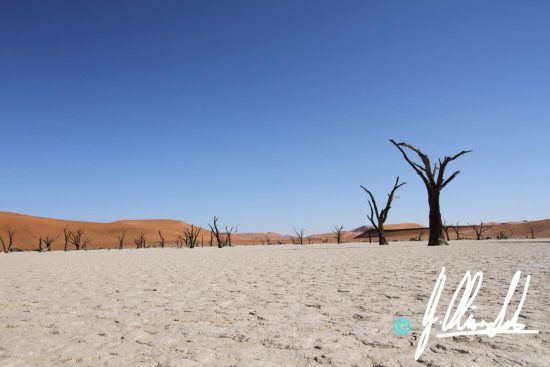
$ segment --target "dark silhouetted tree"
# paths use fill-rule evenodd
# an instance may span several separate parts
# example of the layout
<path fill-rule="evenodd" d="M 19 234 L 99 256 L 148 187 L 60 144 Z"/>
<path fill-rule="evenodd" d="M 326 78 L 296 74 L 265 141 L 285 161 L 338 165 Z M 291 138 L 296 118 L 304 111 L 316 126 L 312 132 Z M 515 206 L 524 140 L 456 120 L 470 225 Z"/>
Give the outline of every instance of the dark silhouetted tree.
<path fill-rule="evenodd" d="M 488 226 L 482 222 L 481 222 L 479 226 L 475 225 L 472 225 L 472 230 L 473 228 L 477 240 L 482 240 L 483 238 L 483 234 L 490 229 L 491 229 L 491 226 Z"/>
<path fill-rule="evenodd" d="M 428 201 L 430 210 L 429 216 L 430 233 L 427 246 L 449 245 L 443 234 L 443 225 L 441 217 L 440 202 L 440 194 L 444 187 L 454 179 L 461 171 L 456 171 L 447 178 L 445 178 L 445 172 L 448 164 L 463 155 L 472 151 L 470 150 L 465 150 L 451 157 L 445 156 L 442 161 L 440 158 L 432 167 L 429 157 L 417 148 L 405 142 L 396 143 L 392 138 L 390 141 L 402 154 L 407 163 L 408 163 L 423 181 L 428 193 Z M 404 149 L 405 148 L 417 154 L 423 164 L 415 163 L 409 158 Z"/>
<path fill-rule="evenodd" d="M 146 235 L 144 232 L 140 232 L 138 236 L 134 239 L 134 242 L 136 246 L 136 248 L 145 248 L 146 246 Z"/>
<path fill-rule="evenodd" d="M 369 195 L 370 199 L 368 202 L 370 210 L 370 214 L 367 216 L 374 228 L 377 232 L 379 241 L 379 245 L 389 245 L 385 237 L 384 228 L 384 223 L 386 222 L 389 211 L 391 209 L 391 205 L 394 199 L 396 190 L 402 186 L 406 184 L 406 182 L 399 183 L 399 177 L 397 177 L 393 188 L 388 196 L 388 198 L 385 207 L 381 210 L 379 210 L 373 194 L 369 190 L 363 186 L 361 186 L 365 192 Z"/>
<path fill-rule="evenodd" d="M 42 238 L 41 236 L 41 238 L 44 243 L 46 247 L 46 251 L 51 251 L 51 247 L 54 242 L 61 236 L 59 235 L 55 237 L 53 236 L 46 236 Z"/>
<path fill-rule="evenodd" d="M 303 239 L 304 241 L 304 236 L 305 232 L 304 228 L 302 228 L 299 230 L 298 231 L 295 227 L 294 230 L 294 231 L 297 237 L 295 243 L 296 244 L 302 245 L 304 244 Z M 293 242 L 294 244 L 294 241 Z"/>
<path fill-rule="evenodd" d="M 198 243 L 197 238 L 201 231 L 201 227 L 196 227 L 192 224 L 191 227 L 185 229 L 183 233 L 184 241 L 187 247 L 191 248 L 195 248 L 196 247 Z"/>
<path fill-rule="evenodd" d="M 341 244 L 342 242 L 343 225 L 338 225 L 340 226 L 335 226 L 335 227 L 333 231 L 334 232 L 336 236 L 336 240 L 337 244 Z"/>

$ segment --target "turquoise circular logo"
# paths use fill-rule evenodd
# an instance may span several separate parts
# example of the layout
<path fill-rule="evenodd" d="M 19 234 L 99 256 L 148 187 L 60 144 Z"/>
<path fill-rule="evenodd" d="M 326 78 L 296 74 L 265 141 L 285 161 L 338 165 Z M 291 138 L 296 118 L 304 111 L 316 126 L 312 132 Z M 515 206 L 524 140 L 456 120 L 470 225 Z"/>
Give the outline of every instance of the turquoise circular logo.
<path fill-rule="evenodd" d="M 410 334 L 412 330 L 412 326 L 410 321 L 407 318 L 403 317 L 399 317 L 394 321 L 393 326 L 393 330 L 396 335 L 400 336 L 404 336 Z"/>

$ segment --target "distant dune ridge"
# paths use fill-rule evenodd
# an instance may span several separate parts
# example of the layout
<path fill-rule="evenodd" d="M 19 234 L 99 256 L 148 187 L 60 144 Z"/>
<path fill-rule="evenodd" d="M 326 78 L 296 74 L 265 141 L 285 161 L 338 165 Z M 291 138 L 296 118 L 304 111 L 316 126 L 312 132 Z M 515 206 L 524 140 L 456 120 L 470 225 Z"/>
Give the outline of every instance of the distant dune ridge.
<path fill-rule="evenodd" d="M 71 231 L 82 230 L 84 238 L 89 240 L 88 248 L 116 248 L 118 244 L 118 237 L 122 232 L 126 232 L 124 248 L 135 248 L 134 239 L 142 232 L 146 234 L 148 246 L 157 246 L 161 240 L 157 231 L 161 231 L 166 240 L 167 246 L 174 246 L 176 240 L 190 224 L 179 220 L 167 219 L 121 220 L 106 223 L 65 220 L 40 217 L 7 212 L 0 212 L 0 235 L 6 238 L 8 227 L 15 231 L 13 249 L 18 250 L 37 250 L 39 237 L 47 236 L 58 237 L 52 246 L 52 250 L 63 250 L 64 246 L 63 228 Z M 531 238 L 531 228 L 536 239 L 550 237 L 550 218 L 546 220 L 502 223 L 487 223 L 490 228 L 483 233 L 483 237 L 493 237 L 502 236 L 510 238 Z M 428 233 L 428 229 L 415 223 L 386 224 L 387 238 L 391 241 L 400 241 L 420 238 L 426 240 Z M 291 243 L 293 236 L 270 232 L 255 232 L 253 233 L 239 233 L 232 235 L 233 243 L 237 245 L 259 245 L 266 244 L 268 236 L 272 244 L 281 243 Z M 345 242 L 369 241 L 368 231 L 370 227 L 364 226 L 343 232 L 342 239 Z M 335 235 L 332 231 L 327 233 L 310 234 L 306 233 L 305 243 L 335 242 Z M 465 225 L 458 228 L 460 237 L 472 239 L 476 237 L 472 226 Z M 209 246 L 210 236 L 210 231 L 203 228 L 198 238 L 199 245 Z M 456 232 L 449 227 L 449 240 L 456 240 Z M 371 238 L 374 244 L 376 238 L 376 234 L 371 232 Z M 69 244 L 68 249 L 74 249 Z M 425 233 L 420 237 L 421 232 Z"/>

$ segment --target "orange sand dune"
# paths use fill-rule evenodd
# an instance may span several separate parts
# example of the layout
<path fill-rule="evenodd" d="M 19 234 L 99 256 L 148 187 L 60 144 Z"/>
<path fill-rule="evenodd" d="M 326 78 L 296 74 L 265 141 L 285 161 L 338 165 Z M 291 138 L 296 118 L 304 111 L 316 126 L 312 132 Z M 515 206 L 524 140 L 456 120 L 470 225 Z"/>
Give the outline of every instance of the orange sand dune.
<path fill-rule="evenodd" d="M 37 249 L 39 237 L 47 236 L 58 237 L 52 246 L 52 250 L 63 250 L 64 244 L 63 228 L 67 228 L 69 231 L 84 230 L 84 238 L 89 240 L 88 248 L 114 248 L 118 246 L 118 237 L 122 232 L 126 232 L 124 247 L 129 248 L 136 248 L 134 240 L 142 231 L 146 236 L 146 245 L 151 246 L 158 246 L 160 239 L 158 232 L 160 230 L 165 238 L 167 246 L 174 246 L 177 238 L 190 224 L 178 220 L 166 219 L 122 220 L 107 223 L 78 221 L 46 218 L 0 211 L 0 235 L 6 240 L 8 227 L 15 231 L 13 249 L 30 250 Z M 510 238 L 530 238 L 532 228 L 535 238 L 545 238 L 550 237 L 550 219 L 537 221 L 525 222 L 491 223 L 490 228 L 483 236 L 493 238 L 503 235 Z M 386 237 L 391 241 L 401 241 L 419 238 L 421 232 L 423 241 L 428 238 L 428 229 L 416 223 L 386 224 Z M 292 235 L 285 235 L 273 232 L 241 233 L 232 235 L 233 243 L 237 245 L 259 245 L 265 242 L 266 234 L 270 237 L 272 244 L 281 243 L 291 243 Z M 365 231 L 366 227 L 360 227 L 353 230 L 343 232 L 341 239 L 345 242 L 370 241 Z M 332 232 L 308 235 L 303 242 L 307 243 L 336 242 L 336 235 Z M 459 238 L 474 239 L 475 235 L 471 226 L 461 226 L 459 230 Z M 199 245 L 209 246 L 210 236 L 210 231 L 203 229 L 198 237 Z M 449 228 L 449 236 L 452 241 L 456 238 L 455 232 Z M 376 242 L 376 234 L 371 233 L 371 241 Z M 68 249 L 73 249 L 69 243 Z"/>
<path fill-rule="evenodd" d="M 27 250 L 38 248 L 38 239 L 42 236 L 59 236 L 52 246 L 52 250 L 59 250 L 64 248 L 64 242 L 63 229 L 66 228 L 71 231 L 82 230 L 85 238 L 89 240 L 88 248 L 115 248 L 118 244 L 118 235 L 125 231 L 126 235 L 124 247 L 135 247 L 134 239 L 142 232 L 146 233 L 147 245 L 154 246 L 158 245 L 160 238 L 158 233 L 160 229 L 168 245 L 174 245 L 177 238 L 190 224 L 177 220 L 164 219 L 160 220 L 121 220 L 108 223 L 77 221 L 45 218 L 6 212 L 0 212 L 0 236 L 7 238 L 7 227 L 12 228 L 15 232 L 13 248 Z M 210 232 L 203 229 L 198 239 L 200 243 L 202 239 L 207 247 L 210 237 Z M 233 235 L 235 241 L 244 241 L 237 235 Z"/>

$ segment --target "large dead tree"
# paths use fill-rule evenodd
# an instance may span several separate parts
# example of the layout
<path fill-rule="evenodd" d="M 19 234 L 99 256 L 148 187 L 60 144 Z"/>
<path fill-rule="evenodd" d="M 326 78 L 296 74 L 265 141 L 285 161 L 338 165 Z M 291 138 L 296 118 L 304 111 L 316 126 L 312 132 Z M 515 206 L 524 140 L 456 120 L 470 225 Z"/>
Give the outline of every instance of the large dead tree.
<path fill-rule="evenodd" d="M 7 227 L 7 243 L 4 239 L 0 234 L 0 241 L 2 244 L 3 250 L 6 254 L 12 251 L 12 247 L 14 242 L 14 236 L 16 232 L 10 227 Z"/>
<path fill-rule="evenodd" d="M 406 184 L 406 182 L 399 182 L 399 177 L 397 177 L 393 188 L 389 194 L 385 207 L 381 210 L 379 210 L 375 199 L 373 194 L 366 187 L 362 186 L 361 187 L 369 196 L 370 198 L 368 202 L 370 210 L 370 212 L 367 216 L 377 233 L 379 241 L 379 245 L 389 245 L 385 237 L 384 228 L 384 223 L 386 222 L 388 214 L 395 196 L 395 192 L 402 186 Z"/>
<path fill-rule="evenodd" d="M 270 236 L 269 235 L 265 235 L 265 236 L 266 245 L 270 245 L 272 244 L 271 240 L 272 241 Z M 262 243 L 263 245 L 263 240 Z"/>
<path fill-rule="evenodd" d="M 403 142 L 398 143 L 391 139 L 390 141 L 402 154 L 407 163 L 409 164 L 422 180 L 426 187 L 428 193 L 430 234 L 428 242 L 428 246 L 448 245 L 443 233 L 444 231 L 441 217 L 440 202 L 440 194 L 443 188 L 451 182 L 461 171 L 454 171 L 449 177 L 445 178 L 445 172 L 448 164 L 463 155 L 473 151 L 471 150 L 464 150 L 453 156 L 445 156 L 442 161 L 440 158 L 433 166 L 428 156 L 415 147 L 407 143 Z M 415 163 L 409 158 L 404 149 L 405 148 L 417 154 L 423 164 Z"/>
<path fill-rule="evenodd" d="M 123 247 L 126 235 L 126 231 L 122 231 L 118 236 L 118 249 L 121 250 L 123 249 Z"/>
<path fill-rule="evenodd" d="M 51 247 L 54 242 L 61 236 L 59 235 L 55 237 L 53 236 L 49 236 L 41 237 L 41 239 L 44 243 L 46 247 L 46 251 L 51 251 Z"/>
<path fill-rule="evenodd" d="M 296 244 L 302 245 L 304 244 L 303 239 L 304 241 L 304 236 L 305 232 L 304 228 L 302 228 L 299 230 L 298 231 L 295 227 L 294 229 L 294 233 L 295 231 L 297 237 L 295 241 L 292 242 Z"/>
<path fill-rule="evenodd" d="M 343 225 L 338 225 L 340 226 L 335 226 L 334 230 L 332 231 L 335 233 L 336 237 L 337 244 L 341 244 L 342 242 Z"/>
<path fill-rule="evenodd" d="M 185 229 L 183 233 L 183 236 L 186 247 L 192 248 L 196 247 L 198 242 L 197 239 L 201 231 L 201 227 L 196 227 L 192 224 L 191 227 Z"/>

